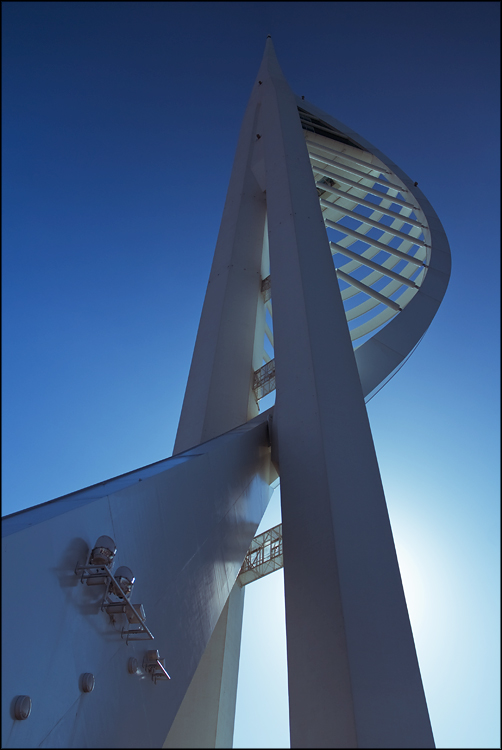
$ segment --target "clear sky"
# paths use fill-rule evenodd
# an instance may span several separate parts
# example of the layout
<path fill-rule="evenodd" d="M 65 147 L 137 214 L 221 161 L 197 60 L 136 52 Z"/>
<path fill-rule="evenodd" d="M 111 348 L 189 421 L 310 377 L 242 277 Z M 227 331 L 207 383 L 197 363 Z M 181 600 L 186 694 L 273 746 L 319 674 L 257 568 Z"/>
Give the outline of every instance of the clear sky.
<path fill-rule="evenodd" d="M 3 401 L 3 515 L 26 508 L 169 456 L 172 449 L 239 130 L 268 33 L 272 34 L 279 62 L 293 90 L 359 132 L 415 179 L 440 216 L 450 242 L 453 264 L 449 290 L 432 326 L 408 363 L 370 403 L 368 409 L 388 503 L 436 743 L 438 747 L 500 748 L 499 413 L 499 106 L 499 4 L 479 2 L 220 3 L 25 2 L 2 4 L 3 62 L 3 265 Z M 239 747 L 286 747 L 288 740 L 282 571 L 247 587 L 235 741 Z M 263 527 L 281 521 L 276 498 Z"/>

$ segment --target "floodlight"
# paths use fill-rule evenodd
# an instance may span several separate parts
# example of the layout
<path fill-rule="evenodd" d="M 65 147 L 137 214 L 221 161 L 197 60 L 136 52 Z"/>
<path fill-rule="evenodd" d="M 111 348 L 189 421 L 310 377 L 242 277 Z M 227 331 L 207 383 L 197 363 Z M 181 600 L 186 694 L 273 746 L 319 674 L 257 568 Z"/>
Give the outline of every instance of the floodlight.
<path fill-rule="evenodd" d="M 112 562 L 115 556 L 117 549 L 114 540 L 110 537 L 105 535 L 98 538 L 92 551 L 90 557 L 90 564 L 95 565 L 109 566 Z"/>
<path fill-rule="evenodd" d="M 165 668 L 165 658 L 161 659 L 158 650 L 148 650 L 145 655 L 143 662 L 143 667 L 146 672 L 150 674 L 155 684 L 157 683 L 157 680 L 170 680 L 171 678 Z"/>
<path fill-rule="evenodd" d="M 124 593 L 127 599 L 130 595 L 135 581 L 135 577 L 131 569 L 126 566 L 120 566 L 114 574 L 115 581 L 120 585 L 120 590 L 113 580 L 110 582 L 110 591 L 116 596 L 121 599 L 125 598 L 123 595 Z"/>

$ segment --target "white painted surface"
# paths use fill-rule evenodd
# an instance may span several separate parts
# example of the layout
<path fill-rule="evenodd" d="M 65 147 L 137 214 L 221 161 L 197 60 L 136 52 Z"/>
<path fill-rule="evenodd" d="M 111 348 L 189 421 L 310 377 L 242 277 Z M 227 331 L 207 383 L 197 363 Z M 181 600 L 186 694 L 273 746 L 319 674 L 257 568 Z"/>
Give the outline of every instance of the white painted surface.
<path fill-rule="evenodd" d="M 183 455 L 139 471 L 2 519 L 3 606 L 2 671 L 2 747 L 161 747 L 233 586 L 247 550 L 269 500 L 270 465 L 266 414 L 255 421 Z M 112 536 L 117 546 L 116 565 L 128 565 L 137 577 L 132 597 L 144 605 L 155 640 L 125 643 L 120 634 L 123 616 L 118 616 L 115 626 L 100 608 L 102 587 L 81 585 L 73 570 L 101 534 Z M 145 674 L 130 675 L 127 661 L 133 655 L 141 665 L 146 650 L 157 647 L 172 679 L 155 685 Z M 34 707 L 26 721 L 14 720 L 13 707 L 17 695 L 30 695 Z M 81 673 L 94 673 L 96 680 L 94 691 L 85 695 L 78 688 Z"/>
<path fill-rule="evenodd" d="M 244 120 L 221 227 L 175 447 L 177 453 L 246 422 L 258 413 L 250 387 L 266 328 L 260 286 L 269 238 L 273 278 L 274 334 L 280 351 L 276 432 L 284 484 L 283 493 L 291 551 L 299 528 L 322 528 L 326 538 L 323 553 L 301 569 L 290 554 L 287 592 L 291 662 L 299 672 L 292 679 L 292 745 L 331 743 L 396 746 L 431 743 L 408 712 L 406 728 L 389 719 L 388 696 L 402 701 L 400 715 L 424 700 L 407 617 L 379 476 L 362 400 L 408 356 L 437 310 L 449 278 L 449 251 L 440 222 L 420 192 L 411 188 L 409 179 L 391 165 L 427 214 L 431 239 L 437 247 L 420 294 L 385 329 L 356 352 L 359 381 L 322 219 L 294 98 L 280 72 L 269 44 Z M 232 575 L 221 561 L 230 555 L 232 572 L 238 560 L 226 546 L 236 529 L 222 540 L 216 532 L 216 549 L 225 549 L 221 560 L 207 560 L 187 584 L 193 591 L 192 604 L 202 595 L 206 604 L 196 604 L 198 622 L 186 610 L 186 593 L 179 584 L 170 603 L 184 613 L 185 637 L 197 640 L 196 647 L 173 652 L 173 662 L 185 655 L 172 704 L 159 702 L 161 684 L 150 699 L 120 686 L 120 648 L 112 645 L 103 657 L 98 642 L 81 634 L 79 617 L 55 595 L 55 618 L 38 630 L 20 628 L 12 637 L 17 649 L 5 654 L 10 673 L 16 669 L 13 655 L 22 652 L 21 636 L 30 640 L 30 658 L 47 642 L 59 651 L 52 670 L 55 691 L 79 670 L 100 673 L 101 701 L 90 708 L 75 695 L 72 681 L 41 719 L 30 719 L 24 735 L 5 706 L 6 746 L 29 746 L 32 738 L 43 735 L 42 745 L 159 746 L 181 703 L 198 663 L 212 664 L 204 679 L 207 688 L 214 684 L 214 671 L 228 667 L 229 686 L 236 682 L 241 606 L 215 627 L 230 592 Z M 11 589 L 7 587 L 5 607 L 31 585 L 31 567 L 24 564 L 26 540 L 29 536 L 48 592 L 50 572 L 60 564 L 39 529 L 64 536 L 85 520 L 90 529 L 79 545 L 92 544 L 92 536 L 119 530 L 146 582 L 161 562 L 150 550 L 165 545 L 166 533 L 179 553 L 184 541 L 178 517 L 170 516 L 159 523 L 159 476 L 115 493 L 128 498 L 112 509 L 108 499 L 97 500 L 51 518 L 51 508 L 40 525 L 18 531 L 5 546 L 9 561 L 17 560 Z M 178 464 L 180 496 L 190 488 L 186 530 L 204 535 L 207 498 L 200 504 L 201 486 L 206 492 L 206 471 L 189 473 L 185 464 Z M 367 590 L 369 558 L 384 561 L 381 576 L 395 588 L 386 605 L 400 613 L 381 642 L 374 633 L 389 624 L 388 615 L 376 616 L 386 595 L 380 585 Z M 415 701 L 398 689 L 399 680 L 377 656 L 382 642 L 402 646 L 399 661 L 415 686 Z M 313 667 L 299 666 L 298 653 L 308 650 L 300 629 L 306 624 L 294 607 L 306 610 L 312 596 L 310 622 L 321 626 Z M 227 744 L 232 701 L 204 707 L 199 695 L 196 702 L 204 716 L 217 716 L 214 737 L 206 747 Z M 257 526 L 268 499 L 269 463 L 264 456 L 256 495 L 243 493 Z M 242 482 L 247 457 L 243 448 L 233 463 L 227 454 L 220 465 L 223 476 Z M 152 608 L 169 649 L 180 637 L 168 638 L 166 602 Z M 75 636 L 84 644 L 78 654 L 91 662 L 68 672 L 68 659 L 75 647 Z M 336 498 L 347 491 L 371 505 L 342 507 Z M 337 693 L 339 712 L 334 733 L 321 707 L 327 698 L 334 717 Z M 108 711 L 123 716 L 122 692 L 132 703 L 125 719 L 111 725 Z M 333 590 L 328 597 L 319 569 L 329 565 Z M 344 126 L 302 100 L 302 105 L 343 130 Z M 380 679 L 394 686 L 390 692 L 374 689 Z M 130 729 L 139 704 L 144 720 Z M 328 617 L 315 617 L 317 606 L 327 607 Z M 214 628 L 214 650 L 203 650 Z M 371 633 L 361 625 L 362 620 L 375 622 Z M 150 718 L 153 703 L 163 719 Z M 365 659 L 359 658 L 366 644 L 373 643 Z M 341 611 L 349 632 L 338 626 Z M 368 498 L 376 492 L 377 513 Z M 170 587 L 177 578 L 164 570 Z M 28 597 L 25 616 L 34 606 Z M 353 456 L 359 461 L 354 478 Z M 151 566 L 144 566 L 144 550 Z M 373 682 L 368 695 L 368 674 Z"/>
<path fill-rule="evenodd" d="M 267 208 L 273 300 L 277 391 L 272 433 L 279 451 L 284 554 L 291 747 L 430 747 L 434 744 L 385 501 L 352 346 L 301 126 L 296 114 L 296 101 L 283 77 L 270 42 L 260 71 L 264 101 L 261 111 L 266 173 Z"/>

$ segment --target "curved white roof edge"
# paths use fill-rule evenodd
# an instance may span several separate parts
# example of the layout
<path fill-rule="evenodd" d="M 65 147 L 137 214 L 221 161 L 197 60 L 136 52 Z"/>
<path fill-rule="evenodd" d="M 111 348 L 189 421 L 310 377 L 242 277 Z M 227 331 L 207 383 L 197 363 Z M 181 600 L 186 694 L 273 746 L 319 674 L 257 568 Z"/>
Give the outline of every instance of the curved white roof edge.
<path fill-rule="evenodd" d="M 399 178 L 414 197 L 425 215 L 429 226 L 431 251 L 429 265 L 424 279 L 419 289 L 407 306 L 386 325 L 354 351 L 364 396 L 367 401 L 384 385 L 411 354 L 423 337 L 435 315 L 444 296 L 449 282 L 451 269 L 451 256 L 449 244 L 443 227 L 435 211 L 423 193 L 405 173 L 384 154 L 353 130 L 303 98 L 296 96 L 297 106 L 322 120 L 345 136 L 353 141 L 380 160 Z"/>

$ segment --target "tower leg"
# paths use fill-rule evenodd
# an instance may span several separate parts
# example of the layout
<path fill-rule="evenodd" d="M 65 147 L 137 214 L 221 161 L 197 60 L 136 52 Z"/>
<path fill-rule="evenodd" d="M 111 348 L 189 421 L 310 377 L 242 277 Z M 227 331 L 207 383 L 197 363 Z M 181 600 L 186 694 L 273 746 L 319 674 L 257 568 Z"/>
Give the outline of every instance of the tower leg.
<path fill-rule="evenodd" d="M 255 151 L 257 106 L 256 98 L 251 99 L 243 121 L 200 323 L 174 449 L 175 454 L 219 435 L 244 423 L 259 413 L 252 389 L 254 371 L 262 365 L 265 314 L 261 288 L 263 273 L 265 210 L 265 196 L 252 169 L 256 156 Z M 166 740 L 165 747 L 232 747 L 244 591 L 236 584 L 220 618 Z"/>
<path fill-rule="evenodd" d="M 240 646 L 244 599 L 244 588 L 236 583 L 220 617 L 164 744 L 163 748 L 232 748 L 240 650 Z"/>
<path fill-rule="evenodd" d="M 277 395 L 273 424 L 280 463 L 291 741 L 292 747 L 356 747 L 373 748 L 434 747 L 434 743 L 377 461 L 352 346 L 295 100 L 271 50 L 263 77 L 262 140 L 265 148 L 267 205 L 273 305 Z"/>

